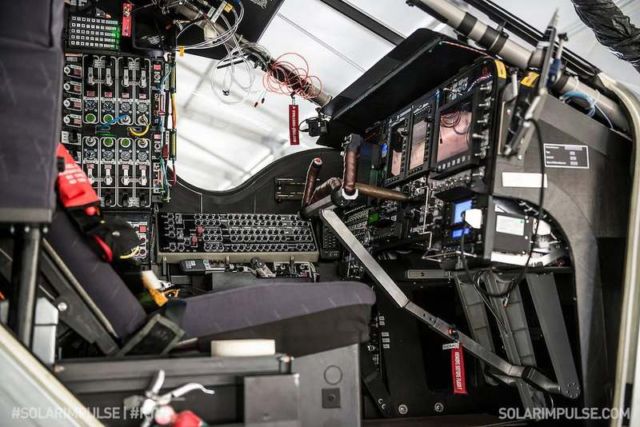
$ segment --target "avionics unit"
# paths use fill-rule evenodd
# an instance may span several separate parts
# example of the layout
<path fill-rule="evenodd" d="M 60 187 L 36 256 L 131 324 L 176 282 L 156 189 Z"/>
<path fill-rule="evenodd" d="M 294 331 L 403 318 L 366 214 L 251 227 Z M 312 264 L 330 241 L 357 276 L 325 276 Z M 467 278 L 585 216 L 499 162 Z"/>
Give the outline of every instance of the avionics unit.
<path fill-rule="evenodd" d="M 494 126 L 497 107 L 496 101 L 498 85 L 495 62 L 491 60 L 485 60 L 446 84 L 443 89 L 444 103 L 438 110 L 436 130 L 437 136 L 434 140 L 434 145 L 432 151 L 433 178 L 440 179 L 445 178 L 463 170 L 486 165 L 491 155 L 492 148 L 491 141 L 495 134 Z"/>
<path fill-rule="evenodd" d="M 263 261 L 317 261 L 319 255 L 310 222 L 303 220 L 296 215 L 258 214 L 206 214 L 160 213 L 158 217 L 158 258 L 171 262 L 187 259 L 205 259 L 234 262 L 249 262 L 253 257 L 258 257 Z"/>
<path fill-rule="evenodd" d="M 434 121 L 439 99 L 439 92 L 437 91 L 414 103 L 412 109 L 411 132 L 409 138 L 410 142 L 407 153 L 407 168 L 406 177 L 410 178 L 418 176 L 428 171 L 430 166 L 432 139 L 434 131 Z"/>
<path fill-rule="evenodd" d="M 443 211 L 442 228 L 442 256 L 439 261 L 456 260 L 463 249 L 469 265 L 487 264 L 491 262 L 523 266 L 531 253 L 531 265 L 547 265 L 566 255 L 561 236 L 554 224 L 547 219 L 542 219 L 535 239 L 536 219 L 527 203 L 485 195 L 474 195 L 474 196 L 445 203 Z M 445 263 L 443 267 L 447 269 L 451 266 Z"/>
<path fill-rule="evenodd" d="M 391 186 L 404 178 L 407 159 L 407 148 L 411 123 L 411 107 L 391 117 L 388 122 L 387 129 L 387 134 L 386 155 L 387 159 L 384 186 Z"/>

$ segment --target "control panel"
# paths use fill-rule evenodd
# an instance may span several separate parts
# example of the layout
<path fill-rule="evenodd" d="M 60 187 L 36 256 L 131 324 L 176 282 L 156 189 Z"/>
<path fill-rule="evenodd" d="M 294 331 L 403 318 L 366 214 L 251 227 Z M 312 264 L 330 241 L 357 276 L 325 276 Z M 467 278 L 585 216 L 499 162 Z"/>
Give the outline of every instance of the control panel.
<path fill-rule="evenodd" d="M 494 60 L 482 59 L 383 121 L 370 127 L 365 134 L 365 141 L 376 153 L 373 157 L 369 183 L 401 192 L 408 197 L 407 201 L 369 199 L 366 203 L 342 212 L 343 221 L 359 241 L 373 253 L 388 250 L 417 250 L 423 252 L 422 259 L 438 262 L 445 269 L 460 268 L 459 259 L 463 255 L 469 264 L 485 264 L 493 262 L 521 265 L 525 263 L 532 247 L 537 212 L 532 205 L 491 196 L 495 151 L 494 143 L 499 135 L 498 93 L 505 85 L 505 76 L 498 76 L 498 66 Z M 561 243 L 546 244 L 543 240 L 553 241 L 558 235 L 549 223 L 544 222 L 539 229 L 532 257 L 548 264 L 556 255 L 543 258 L 552 252 L 558 255 L 563 252 Z M 349 277 L 357 277 L 360 273 L 357 263 L 347 259 Z"/>
<path fill-rule="evenodd" d="M 257 257 L 264 261 L 317 261 L 319 254 L 310 222 L 303 220 L 297 215 L 291 215 L 238 213 L 230 214 L 206 214 L 161 213 L 157 215 L 158 225 L 158 257 L 170 262 L 188 259 L 226 260 L 232 262 L 249 262 L 252 258 Z"/>
<path fill-rule="evenodd" d="M 188 275 L 204 275 L 218 273 L 247 272 L 252 273 L 256 278 L 263 279 L 292 279 L 315 282 L 319 278 L 314 263 L 304 261 L 282 262 L 264 262 L 259 258 L 255 257 L 248 264 L 231 264 L 224 261 L 217 261 L 206 259 L 188 259 L 180 261 L 179 265 L 180 271 Z"/>
<path fill-rule="evenodd" d="M 153 202 L 159 201 L 165 191 L 166 170 L 162 156 L 167 153 L 169 134 L 166 130 L 166 117 L 165 64 L 163 59 L 152 59 L 134 56 L 99 54 L 65 53 L 61 140 L 87 174 L 99 196 L 103 207 L 117 209 L 149 209 Z"/>
<path fill-rule="evenodd" d="M 121 34 L 119 22 L 114 19 L 84 16 L 69 14 L 67 28 L 67 44 L 68 48 L 83 49 L 118 50 Z"/>

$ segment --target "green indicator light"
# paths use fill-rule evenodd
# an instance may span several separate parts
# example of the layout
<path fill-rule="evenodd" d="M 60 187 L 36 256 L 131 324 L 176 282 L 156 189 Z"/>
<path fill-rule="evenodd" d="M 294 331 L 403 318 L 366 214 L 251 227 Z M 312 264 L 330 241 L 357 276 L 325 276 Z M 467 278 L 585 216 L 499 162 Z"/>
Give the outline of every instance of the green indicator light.
<path fill-rule="evenodd" d="M 371 213 L 368 218 L 368 223 L 371 224 L 372 224 L 378 221 L 380 218 L 379 214 L 376 212 L 372 213 Z"/>

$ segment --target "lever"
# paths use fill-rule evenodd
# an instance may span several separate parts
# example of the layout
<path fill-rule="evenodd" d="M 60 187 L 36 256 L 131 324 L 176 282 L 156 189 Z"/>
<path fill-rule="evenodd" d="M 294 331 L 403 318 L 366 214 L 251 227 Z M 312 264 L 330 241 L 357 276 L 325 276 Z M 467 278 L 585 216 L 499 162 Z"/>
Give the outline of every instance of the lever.
<path fill-rule="evenodd" d="M 358 161 L 360 149 L 363 140 L 361 136 L 356 134 L 352 134 L 347 137 L 348 141 L 345 150 L 343 167 L 342 190 L 343 196 L 345 199 L 352 200 L 358 197 L 358 192 L 356 187 L 358 167 Z"/>
<path fill-rule="evenodd" d="M 317 157 L 312 160 L 309 166 L 306 177 L 305 184 L 302 201 L 302 206 L 303 208 L 309 204 L 314 193 L 316 186 L 316 181 L 318 177 L 323 164 L 322 159 Z"/>

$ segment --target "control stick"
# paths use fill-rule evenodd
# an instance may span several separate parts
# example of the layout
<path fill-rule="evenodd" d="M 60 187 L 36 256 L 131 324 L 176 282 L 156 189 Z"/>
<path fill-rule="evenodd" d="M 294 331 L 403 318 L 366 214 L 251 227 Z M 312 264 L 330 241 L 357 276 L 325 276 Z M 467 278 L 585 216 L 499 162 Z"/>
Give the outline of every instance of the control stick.
<path fill-rule="evenodd" d="M 347 137 L 349 141 L 346 146 L 345 151 L 343 165 L 342 194 L 345 199 L 352 200 L 357 198 L 358 194 L 357 187 L 356 189 L 358 159 L 363 138 L 356 134 L 352 134 Z"/>
<path fill-rule="evenodd" d="M 309 166 L 306 177 L 305 184 L 302 201 L 302 206 L 303 208 L 309 204 L 313 195 L 316 186 L 316 182 L 323 164 L 322 159 L 317 157 L 312 160 Z"/>

